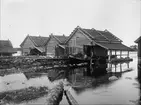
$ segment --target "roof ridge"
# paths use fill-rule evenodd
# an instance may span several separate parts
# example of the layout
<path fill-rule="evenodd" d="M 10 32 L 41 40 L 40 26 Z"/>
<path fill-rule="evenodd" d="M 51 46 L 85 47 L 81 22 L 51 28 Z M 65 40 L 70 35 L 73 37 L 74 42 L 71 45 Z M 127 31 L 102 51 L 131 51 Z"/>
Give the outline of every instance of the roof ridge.
<path fill-rule="evenodd" d="M 62 43 L 62 41 L 59 38 L 57 38 L 57 35 L 54 35 L 52 34 L 53 37 L 56 38 L 59 41 L 59 43 Z M 61 37 L 65 37 L 64 34 L 63 35 L 60 35 Z M 58 35 L 59 36 L 59 35 Z"/>
<path fill-rule="evenodd" d="M 78 26 L 77 27 L 76 26 L 68 37 L 68 39 L 64 42 L 67 43 L 69 41 L 73 34 L 74 33 L 76 33 L 74 32 L 82 27 Z"/>
<path fill-rule="evenodd" d="M 43 41 L 44 42 L 43 45 L 47 45 L 46 44 L 48 40 L 49 39 L 47 39 L 45 43 L 44 40 L 42 38 L 49 38 L 47 37 L 41 37 L 42 42 Z"/>
<path fill-rule="evenodd" d="M 48 38 L 49 37 L 43 36 L 37 36 L 29 35 L 27 36 L 34 37 L 44 37 Z"/>
<path fill-rule="evenodd" d="M 31 36 L 28 36 L 31 41 L 36 45 L 34 46 L 38 46 L 36 42 L 35 44 L 35 42 L 32 38 Z"/>
<path fill-rule="evenodd" d="M 94 39 L 86 30 L 85 32 L 85 28 L 79 28 L 82 30 L 91 38 Z M 88 30 L 90 30 L 89 28 Z"/>
<path fill-rule="evenodd" d="M 112 40 L 110 40 L 105 36 L 101 33 L 96 30 L 97 34 L 98 33 L 105 38 L 110 42 Z"/>

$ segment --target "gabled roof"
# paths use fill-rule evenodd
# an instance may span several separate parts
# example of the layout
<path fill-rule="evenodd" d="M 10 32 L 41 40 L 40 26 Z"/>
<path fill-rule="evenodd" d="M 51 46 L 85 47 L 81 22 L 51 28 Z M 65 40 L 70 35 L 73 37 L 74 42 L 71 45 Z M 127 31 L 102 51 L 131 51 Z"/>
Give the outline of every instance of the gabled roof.
<path fill-rule="evenodd" d="M 97 30 L 97 32 L 99 32 L 111 42 L 122 42 L 122 40 L 117 37 L 110 32 L 106 29 L 107 30 L 101 31 Z"/>
<path fill-rule="evenodd" d="M 85 34 L 89 34 L 89 37 L 90 35 L 92 39 L 96 41 L 108 41 L 108 39 L 103 36 L 100 32 L 98 32 L 94 29 L 82 29 L 81 27 L 81 29 Z"/>
<path fill-rule="evenodd" d="M 116 43 L 120 43 L 123 41 L 121 40 L 110 32 L 108 30 L 102 31 L 94 29 L 95 28 L 89 29 L 82 28 L 78 26 L 74 29 L 74 30 L 70 35 L 70 36 L 66 42 L 67 43 L 71 38 L 76 31 L 79 30 L 89 37 L 90 39 L 96 42 L 105 42 Z"/>
<path fill-rule="evenodd" d="M 121 40 L 107 30 L 103 31 L 92 29 L 84 29 L 82 28 L 80 29 L 84 31 L 82 32 L 86 31 L 86 33 L 87 33 L 92 37 L 94 41 L 99 42 L 100 41 L 113 42 L 123 42 Z"/>
<path fill-rule="evenodd" d="M 132 49 L 128 47 L 121 43 L 123 41 L 121 40 L 110 32 L 108 30 L 102 31 L 94 29 L 85 29 L 78 26 L 77 26 L 70 35 L 67 41 L 66 40 L 66 44 L 73 36 L 77 30 L 78 30 L 88 37 L 89 40 L 90 38 L 90 41 L 94 41 L 96 45 L 98 45 L 108 50 L 117 50 L 128 51 L 132 51 Z"/>
<path fill-rule="evenodd" d="M 50 37 L 37 36 L 31 36 L 27 35 L 23 42 L 22 42 L 20 46 L 22 46 L 25 42 L 28 37 L 33 43 L 36 47 L 38 47 L 45 46 L 45 45 L 47 42 L 49 38 Z"/>
<path fill-rule="evenodd" d="M 135 43 L 138 43 L 141 39 L 141 35 L 139 38 L 135 40 Z"/>
<path fill-rule="evenodd" d="M 44 46 L 48 40 L 48 37 L 38 36 L 30 36 L 30 38 L 35 44 L 35 45 L 39 47 L 40 46 Z"/>
<path fill-rule="evenodd" d="M 53 36 L 60 44 L 64 44 L 68 37 L 64 35 L 55 35 L 51 34 L 51 36 Z"/>
<path fill-rule="evenodd" d="M 16 51 L 13 47 L 11 42 L 8 40 L 0 40 L 0 52 L 5 53 L 16 53 Z"/>

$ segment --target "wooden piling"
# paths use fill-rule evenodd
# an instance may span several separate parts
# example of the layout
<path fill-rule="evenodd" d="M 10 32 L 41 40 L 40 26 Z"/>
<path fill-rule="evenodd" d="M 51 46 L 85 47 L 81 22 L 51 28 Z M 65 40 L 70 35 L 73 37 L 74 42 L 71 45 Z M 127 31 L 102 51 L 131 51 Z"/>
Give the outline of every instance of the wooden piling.
<path fill-rule="evenodd" d="M 138 77 L 140 84 L 141 82 L 141 64 L 138 64 Z"/>
<path fill-rule="evenodd" d="M 69 105 L 79 105 L 77 102 L 68 90 L 65 90 L 64 93 L 68 101 Z"/>
<path fill-rule="evenodd" d="M 64 88 L 63 87 L 63 83 L 61 82 L 60 81 L 59 85 L 55 86 L 54 88 L 50 90 L 47 96 L 47 97 L 45 105 L 59 105 L 60 101 L 62 100 Z"/>

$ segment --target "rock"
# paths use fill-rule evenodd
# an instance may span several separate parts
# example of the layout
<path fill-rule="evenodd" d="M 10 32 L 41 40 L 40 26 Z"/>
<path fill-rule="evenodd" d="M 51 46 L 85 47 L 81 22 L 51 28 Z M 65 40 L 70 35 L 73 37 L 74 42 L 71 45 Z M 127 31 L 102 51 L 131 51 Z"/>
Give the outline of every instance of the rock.
<path fill-rule="evenodd" d="M 106 68 L 107 73 L 108 72 L 111 72 L 112 70 L 112 68 L 110 67 L 108 68 Z"/>
<path fill-rule="evenodd" d="M 133 78 L 129 77 L 124 78 L 126 79 L 130 79 L 131 80 Z"/>
<path fill-rule="evenodd" d="M 108 80 L 113 81 L 118 79 L 118 77 L 114 76 L 112 76 L 108 78 L 110 79 Z"/>

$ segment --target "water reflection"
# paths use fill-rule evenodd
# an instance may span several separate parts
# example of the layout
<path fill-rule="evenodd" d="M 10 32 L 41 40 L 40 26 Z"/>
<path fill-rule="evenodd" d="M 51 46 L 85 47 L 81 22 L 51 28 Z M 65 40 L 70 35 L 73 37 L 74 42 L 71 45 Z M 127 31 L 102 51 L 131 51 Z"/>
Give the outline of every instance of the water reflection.
<path fill-rule="evenodd" d="M 13 103 L 22 103 L 22 100 L 28 101 L 26 100 L 30 101 L 34 99 L 42 97 L 46 94 L 47 94 L 47 89 L 51 89 L 59 82 L 57 81 L 51 82 L 48 77 L 47 73 L 29 73 L 25 72 L 27 73 L 20 73 L 16 74 L 6 75 L 2 77 L 0 75 L 0 105 L 1 103 L 1 102 L 5 102 L 10 104 L 11 105 Z M 25 98 L 26 94 L 31 94 L 29 95 L 31 96 L 26 97 Z M 15 101 L 12 97 L 17 97 Z M 17 99 L 20 98 L 21 98 L 21 101 Z M 10 96 L 10 99 L 7 98 L 9 98 Z M 26 92 L 27 90 L 27 93 Z M 16 93 L 16 96 L 15 95 Z"/>
<path fill-rule="evenodd" d="M 43 76 L 46 76 L 48 74 L 46 73 L 35 73 L 29 72 L 25 72 L 23 73 L 28 80 L 32 78 L 39 78 Z"/>
<path fill-rule="evenodd" d="M 136 104 L 133 102 L 140 98 L 139 96 L 139 92 L 138 88 L 135 88 L 138 86 L 138 82 L 135 80 L 137 69 L 137 57 L 135 54 L 131 57 L 134 59 L 133 62 L 120 63 L 116 64 L 108 64 L 107 67 L 108 69 L 110 66 L 111 70 L 104 74 L 100 76 L 97 76 L 97 74 L 93 73 L 93 75 L 88 75 L 86 74 L 88 69 L 86 68 L 77 69 L 77 68 L 71 73 L 70 74 L 68 80 L 72 85 L 72 87 L 70 90 L 73 96 L 75 97 L 79 104 L 125 104 Z M 111 77 L 115 77 L 119 78 L 111 81 L 108 79 Z M 106 66 L 105 64 L 105 69 L 103 65 L 102 68 L 102 69 L 106 71 Z M 134 82 L 137 85 L 133 85 Z M 99 73 L 98 69 L 99 68 L 96 68 L 97 70 Z M 93 68 L 93 72 L 95 69 L 95 68 Z M 132 102 L 130 101 L 131 100 L 132 100 Z M 101 70 L 101 67 L 100 68 Z"/>
<path fill-rule="evenodd" d="M 110 64 L 111 66 L 111 71 L 109 72 L 107 72 L 106 68 L 107 68 L 109 64 L 102 64 L 96 67 L 92 67 L 94 68 L 91 70 L 87 67 L 80 68 L 76 68 L 70 71 L 68 76 L 67 77 L 68 81 L 71 83 L 71 87 L 73 88 L 76 93 L 76 94 L 80 94 L 84 92 L 85 91 L 102 87 L 103 86 L 108 86 L 117 80 L 121 80 L 120 79 L 124 73 L 132 71 L 134 69 L 129 69 L 129 61 L 128 63 L 116 64 Z M 125 68 L 127 69 L 123 69 L 122 66 Z"/>
<path fill-rule="evenodd" d="M 42 86 L 48 86 L 50 88 L 52 87 L 52 83 L 51 82 L 48 78 L 46 74 L 40 73 L 42 74 L 37 73 L 39 74 L 35 73 L 28 73 L 30 74 L 26 73 L 17 73 L 19 74 L 14 74 L 3 76 L 5 77 L 0 77 L 0 92 L 7 91 L 16 90 L 30 87 L 31 86 L 37 87 Z"/>

